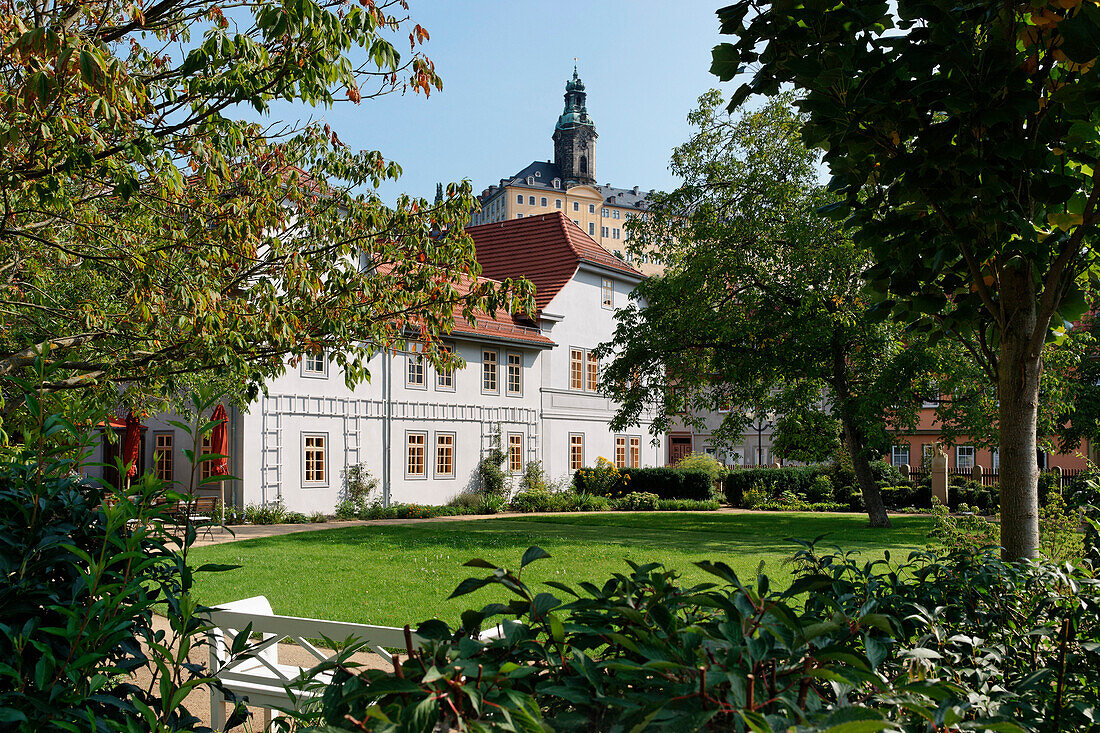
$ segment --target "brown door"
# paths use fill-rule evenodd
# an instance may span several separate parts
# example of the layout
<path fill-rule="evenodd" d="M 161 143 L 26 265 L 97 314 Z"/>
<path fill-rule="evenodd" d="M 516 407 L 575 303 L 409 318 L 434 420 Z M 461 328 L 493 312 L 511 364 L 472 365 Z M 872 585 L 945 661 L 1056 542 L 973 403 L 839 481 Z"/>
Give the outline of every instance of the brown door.
<path fill-rule="evenodd" d="M 690 435 L 670 436 L 669 445 L 669 465 L 674 465 L 692 452 L 692 439 Z"/>

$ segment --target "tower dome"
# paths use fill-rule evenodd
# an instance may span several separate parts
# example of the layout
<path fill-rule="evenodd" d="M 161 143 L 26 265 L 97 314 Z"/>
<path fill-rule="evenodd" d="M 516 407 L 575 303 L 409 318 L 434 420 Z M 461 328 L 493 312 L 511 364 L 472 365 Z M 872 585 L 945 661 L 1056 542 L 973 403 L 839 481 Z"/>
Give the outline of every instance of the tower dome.
<path fill-rule="evenodd" d="M 579 76 L 575 65 L 572 79 L 567 81 L 564 97 L 564 109 L 557 121 L 553 135 L 555 147 L 555 162 L 561 171 L 563 177 L 567 182 L 591 184 L 595 182 L 594 169 L 595 141 L 598 136 L 595 130 L 594 123 L 586 110 L 586 95 L 584 83 Z"/>

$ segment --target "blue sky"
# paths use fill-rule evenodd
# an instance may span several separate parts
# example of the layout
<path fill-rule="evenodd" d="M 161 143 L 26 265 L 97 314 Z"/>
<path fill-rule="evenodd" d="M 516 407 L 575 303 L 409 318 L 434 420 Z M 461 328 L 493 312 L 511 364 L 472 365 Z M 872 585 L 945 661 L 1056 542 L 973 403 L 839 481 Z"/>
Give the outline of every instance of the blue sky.
<path fill-rule="evenodd" d="M 564 84 L 572 73 L 574 56 L 588 93 L 588 108 L 598 131 L 596 171 L 597 181 L 623 187 L 669 189 L 676 184 L 666 168 L 672 147 L 687 139 L 686 115 L 702 92 L 719 84 L 709 73 L 710 49 L 721 40 L 715 11 L 723 2 L 706 0 L 609 2 L 525 0 L 410 0 L 410 16 L 429 31 L 431 38 L 424 48 L 443 80 L 444 90 L 430 95 L 398 95 L 325 109 L 283 105 L 272 107 L 274 119 L 322 118 L 331 124 L 343 141 L 356 148 L 378 150 L 404 168 L 402 179 L 380 191 L 389 203 L 401 192 L 432 197 L 436 181 L 472 180 L 476 193 L 535 160 L 552 158 L 552 128 L 563 107 Z M 408 51 L 407 38 L 397 48 Z"/>

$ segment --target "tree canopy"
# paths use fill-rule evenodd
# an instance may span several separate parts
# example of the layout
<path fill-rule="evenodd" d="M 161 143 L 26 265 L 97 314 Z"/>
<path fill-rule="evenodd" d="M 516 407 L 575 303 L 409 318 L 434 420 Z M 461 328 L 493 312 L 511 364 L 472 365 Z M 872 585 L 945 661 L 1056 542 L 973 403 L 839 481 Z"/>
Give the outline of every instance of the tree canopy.
<path fill-rule="evenodd" d="M 872 251 L 876 263 L 868 272 L 892 316 L 912 321 L 939 337 L 955 338 L 998 386 L 1001 471 L 1002 540 L 1008 557 L 1034 556 L 1038 541 L 1036 434 L 1043 345 L 1084 312 L 1086 291 L 1097 286 L 1096 251 L 1100 185 L 1094 174 L 1100 147 L 1100 70 L 1095 63 L 1100 43 L 1100 8 L 1095 0 L 1043 1 L 1020 5 L 992 2 L 844 0 L 828 6 L 742 1 L 719 10 L 722 32 L 738 38 L 715 49 L 712 70 L 726 81 L 749 69 L 752 76 L 733 93 L 732 107 L 757 94 L 772 95 L 791 84 L 807 119 L 802 131 L 807 144 L 821 149 L 832 176 L 831 188 L 843 196 L 831 212 L 851 225 L 854 238 Z"/>
<path fill-rule="evenodd" d="M 773 99 L 761 109 L 734 117 L 722 112 L 720 92 L 705 94 L 689 119 L 697 130 L 689 141 L 675 150 L 671 169 L 685 181 L 675 192 L 654 197 L 650 217 L 634 219 L 632 245 L 642 252 L 658 247 L 667 271 L 638 285 L 637 300 L 620 312 L 620 325 L 604 352 L 615 355 L 605 378 L 612 394 L 623 404 L 615 424 L 633 423 L 646 410 L 655 410 L 654 431 L 663 431 L 676 422 L 700 423 L 706 414 L 728 406 L 719 436 L 736 441 L 754 414 L 772 412 L 803 423 L 828 424 L 823 412 L 837 416 L 874 524 L 889 524 L 868 464 L 890 449 L 893 428 L 913 423 L 920 402 L 918 376 L 925 363 L 918 339 L 906 340 L 900 330 L 868 317 L 869 293 L 861 272 L 869 265 L 868 255 L 837 225 L 816 212 L 830 197 L 818 179 L 818 158 L 799 139 L 800 119 L 786 97 Z M 790 451 L 820 453 L 820 446 L 788 444 Z"/>
<path fill-rule="evenodd" d="M 210 0 L 170 0 L 119 4 L 99 0 L 35 3 L 0 0 L 0 196 L 0 375 L 21 372 L 45 349 L 58 376 L 48 387 L 60 389 L 98 385 L 106 398 L 129 384 L 148 392 L 171 392 L 189 375 L 229 375 L 229 382 L 257 385 L 303 355 L 325 351 L 339 361 L 350 383 L 366 377 L 365 362 L 376 351 L 420 341 L 431 360 L 453 360 L 436 341 L 453 326 L 453 314 L 527 306 L 530 288 L 480 281 L 472 241 L 462 231 L 474 203 L 468 183 L 450 184 L 437 202 L 403 196 L 389 207 L 374 193 L 382 181 L 399 177 L 400 167 L 376 151 L 352 150 L 327 123 L 263 124 L 241 120 L 243 106 L 265 115 L 276 99 L 324 107 L 340 103 L 363 104 L 384 93 L 428 93 L 442 86 L 430 60 L 419 51 L 429 32 L 405 16 L 403 2 L 320 0 L 219 4 Z M 396 46 L 406 32 L 411 53 L 404 57 Z"/>

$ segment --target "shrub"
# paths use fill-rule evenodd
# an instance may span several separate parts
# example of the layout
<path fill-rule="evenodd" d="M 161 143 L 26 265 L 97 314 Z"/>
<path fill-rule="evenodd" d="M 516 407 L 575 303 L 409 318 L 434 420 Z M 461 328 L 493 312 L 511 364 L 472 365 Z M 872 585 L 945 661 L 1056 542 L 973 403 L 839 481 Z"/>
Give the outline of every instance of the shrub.
<path fill-rule="evenodd" d="M 325 514 L 321 512 L 312 512 L 308 517 L 307 521 L 310 523 L 327 523 L 327 518 Z"/>
<path fill-rule="evenodd" d="M 761 509 L 771 498 L 770 493 L 767 488 L 763 483 L 755 483 L 749 485 L 743 496 L 743 504 L 744 508 L 752 510 Z"/>
<path fill-rule="evenodd" d="M 478 514 L 496 514 L 506 509 L 508 505 L 508 501 L 506 497 L 489 494 L 482 494 L 477 509 Z"/>
<path fill-rule="evenodd" d="M 339 502 L 336 506 L 334 511 L 334 515 L 337 520 L 349 520 L 357 518 L 360 512 L 360 508 L 351 500 L 346 499 Z"/>
<path fill-rule="evenodd" d="M 508 455 L 501 449 L 499 425 L 492 437 L 491 447 L 478 464 L 478 473 L 481 493 L 504 497 L 509 493 L 506 483 L 506 475 L 502 467 Z"/>
<path fill-rule="evenodd" d="M 511 499 L 510 506 L 513 510 L 526 513 L 537 512 L 547 512 L 564 511 L 565 495 L 552 493 L 544 490 L 528 490 L 519 492 Z"/>
<path fill-rule="evenodd" d="M 1046 503 L 1041 507 L 1039 515 L 1040 541 L 1040 549 L 1046 557 L 1055 562 L 1064 562 L 1080 558 L 1083 549 L 1081 536 L 1078 531 L 1081 521 L 1078 510 L 1068 510 L 1065 501 L 1059 493 L 1055 492 L 1049 495 Z"/>
<path fill-rule="evenodd" d="M 541 462 L 542 461 L 531 461 L 526 464 L 523 476 L 521 477 L 519 490 L 522 492 L 530 492 L 541 491 L 546 492 L 551 490 L 551 483 L 548 478 Z"/>
<path fill-rule="evenodd" d="M 999 546 L 999 528 L 982 517 L 972 515 L 952 516 L 947 508 L 936 499 L 932 499 L 932 511 L 934 524 L 929 534 L 950 550 L 976 553 L 986 548 Z"/>
<path fill-rule="evenodd" d="M 749 508 L 745 494 L 751 486 L 766 492 L 770 498 L 789 492 L 806 496 L 813 493 L 816 479 L 825 473 L 827 469 L 817 466 L 744 469 L 730 471 L 725 478 L 724 489 L 727 500 L 732 506 L 745 506 Z"/>
<path fill-rule="evenodd" d="M 50 393 L 31 393 L 24 400 L 21 444 L 11 449 L 0 464 L 0 662 L 0 729 L 22 733 L 42 731 L 191 731 L 201 724 L 182 704 L 189 690 L 210 682 L 188 659 L 188 653 L 205 655 L 202 610 L 190 596 L 195 572 L 189 566 L 188 553 L 197 536 L 194 524 L 176 525 L 170 515 L 174 504 L 185 497 L 148 474 L 132 477 L 123 491 L 78 475 L 75 457 L 92 443 L 79 426 L 94 426 L 104 418 L 87 414 L 49 414 Z M 152 674 L 150 683 L 137 686 L 129 674 L 144 667 Z M 167 631 L 153 631 L 153 611 L 167 616 Z M 5 383 L 5 396 L 13 406 L 20 397 Z"/>
<path fill-rule="evenodd" d="M 688 468 L 653 467 L 655 468 L 637 468 L 623 469 L 626 491 L 653 493 L 663 499 L 686 499 L 704 501 L 714 497 L 713 483 L 709 475 L 704 471 Z"/>
<path fill-rule="evenodd" d="M 873 562 L 843 554 L 824 554 L 807 544 L 793 556 L 796 577 L 789 589 L 774 588 L 763 573 L 753 587 L 720 562 L 696 563 L 721 583 L 683 588 L 676 573 L 655 564 L 635 564 L 601 583 L 548 583 L 557 594 L 532 590 L 527 565 L 549 554 L 532 546 L 513 570 L 479 558 L 468 563 L 489 572 L 463 581 L 452 595 L 461 596 L 489 586 L 502 595 L 482 609 L 463 612 L 459 629 L 432 619 L 416 629 L 427 642 L 422 650 L 408 649 L 394 669 L 336 670 L 332 686 L 321 702 L 320 719 L 335 731 L 430 730 L 515 730 L 520 719 L 524 730 L 751 730 L 920 731 L 932 729 L 1021 731 L 1095 730 L 1094 709 L 1100 686 L 1100 591 L 1090 572 L 1044 563 L 1005 564 L 995 552 L 916 552 L 907 563 Z M 479 629 L 501 623 L 501 637 L 476 642 Z"/>
<path fill-rule="evenodd" d="M 814 503 L 831 502 L 834 497 L 834 488 L 831 479 L 827 474 L 821 473 L 814 477 L 806 493 L 807 500 Z"/>
<path fill-rule="evenodd" d="M 976 513 L 988 515 L 996 513 L 999 505 L 998 489 L 994 486 L 986 486 L 972 480 L 961 479 L 951 484 L 948 497 L 949 506 L 956 511 L 960 503 L 968 504 Z M 929 486 L 928 502 L 931 503 L 931 491 Z"/>
<path fill-rule="evenodd" d="M 592 494 L 578 494 L 570 495 L 566 494 L 567 500 L 563 511 L 577 511 L 592 512 L 609 511 L 611 508 L 611 502 L 607 497 L 599 496 Z"/>
<path fill-rule="evenodd" d="M 711 499 L 702 501 L 687 499 L 660 499 L 656 508 L 659 511 L 716 511 L 721 508 L 720 502 L 716 499 Z"/>
<path fill-rule="evenodd" d="M 612 501 L 612 507 L 619 510 L 634 511 L 653 511 L 657 510 L 660 499 L 656 494 L 644 492 L 630 492 Z"/>
<path fill-rule="evenodd" d="M 366 464 L 359 463 L 349 466 L 342 470 L 343 492 L 343 500 L 348 501 L 356 508 L 364 506 L 371 500 L 371 495 L 377 488 L 380 482 L 371 473 Z"/>
<path fill-rule="evenodd" d="M 599 457 L 595 467 L 578 469 L 574 474 L 574 489 L 579 494 L 583 493 L 606 497 L 617 496 L 625 490 L 624 478 L 619 469 L 610 461 L 603 457 Z"/>
<path fill-rule="evenodd" d="M 676 469 L 683 471 L 705 473 L 710 481 L 711 489 L 711 498 L 722 498 L 722 479 L 727 472 L 726 468 L 715 456 L 704 453 L 691 453 L 676 464 Z"/>
<path fill-rule="evenodd" d="M 256 504 L 248 505 L 245 509 L 245 518 L 248 523 L 258 525 L 269 525 L 285 523 L 287 511 L 280 497 L 275 500 L 264 504 Z"/>

